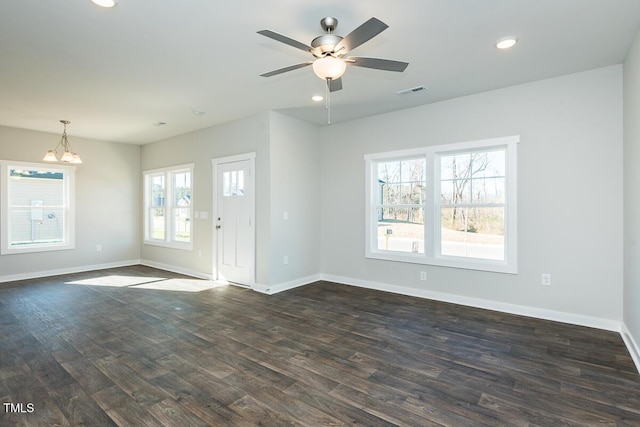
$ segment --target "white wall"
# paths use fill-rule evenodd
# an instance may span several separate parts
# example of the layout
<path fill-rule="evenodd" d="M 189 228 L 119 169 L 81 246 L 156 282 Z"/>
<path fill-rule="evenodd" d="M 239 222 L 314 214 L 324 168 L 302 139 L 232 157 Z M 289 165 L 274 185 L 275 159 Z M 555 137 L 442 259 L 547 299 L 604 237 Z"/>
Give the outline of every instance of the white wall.
<path fill-rule="evenodd" d="M 523 306 L 556 313 L 569 313 L 583 323 L 611 325 L 622 320 L 622 66 L 614 66 L 470 96 L 323 128 L 322 141 L 322 273 L 354 283 L 373 283 L 397 286 L 413 291 L 454 295 L 459 300 L 490 300 L 492 305 Z M 519 274 L 513 275 L 364 259 L 364 154 L 398 149 L 459 142 L 510 135 L 521 135 L 518 151 L 519 209 L 518 228 Z M 552 274 L 552 287 L 543 287 L 540 283 L 541 272 Z M 427 271 L 428 282 L 419 281 L 419 270 Z"/>
<path fill-rule="evenodd" d="M 140 147 L 136 146 L 73 137 L 71 133 L 69 140 L 75 150 L 81 155 L 84 163 L 76 167 L 76 249 L 69 250 L 24 254 L 0 255 L 0 281 L 53 273 L 57 271 L 83 270 L 98 266 L 135 262 L 140 258 L 140 223 L 131 218 L 138 218 L 141 207 L 139 179 L 140 171 Z M 54 148 L 62 134 L 52 134 L 5 127 L 0 127 L 0 159 L 33 162 L 41 162 L 45 152 Z M 96 252 L 96 245 L 102 245 L 102 252 Z"/>
<path fill-rule="evenodd" d="M 193 250 L 191 251 L 147 245 L 142 245 L 141 254 L 143 260 L 162 266 L 177 267 L 188 274 L 205 275 L 213 275 L 215 254 L 214 229 L 213 175 L 212 159 L 251 152 L 256 152 L 256 281 L 269 284 L 270 205 L 269 164 L 269 113 L 263 113 L 251 117 L 204 129 L 142 146 L 142 171 L 194 162 L 193 211 L 208 211 L 208 219 L 193 219 Z M 141 175 L 138 179 L 138 185 L 142 183 Z"/>
<path fill-rule="evenodd" d="M 271 234 L 270 255 L 271 265 L 270 286 L 276 286 L 315 276 L 320 273 L 320 166 L 320 151 L 318 127 L 272 112 L 270 122 L 270 138 Z M 284 256 L 288 256 L 288 264 L 284 266 Z M 283 219 L 286 211 L 288 219 Z"/>
<path fill-rule="evenodd" d="M 635 344 L 636 362 L 640 370 L 640 304 L 640 31 L 636 37 L 624 64 L 624 210 L 624 323 Z"/>

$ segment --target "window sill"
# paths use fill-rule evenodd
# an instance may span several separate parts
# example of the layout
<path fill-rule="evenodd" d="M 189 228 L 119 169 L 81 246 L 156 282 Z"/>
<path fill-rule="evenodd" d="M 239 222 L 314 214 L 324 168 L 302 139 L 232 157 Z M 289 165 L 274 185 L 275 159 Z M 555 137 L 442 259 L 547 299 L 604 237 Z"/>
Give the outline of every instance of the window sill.
<path fill-rule="evenodd" d="M 161 241 L 145 240 L 142 244 L 148 245 L 181 250 L 192 251 L 193 249 L 193 243 L 185 243 L 169 242 Z"/>
<path fill-rule="evenodd" d="M 365 258 L 372 259 L 398 262 L 446 267 L 470 270 L 493 272 L 511 274 L 517 274 L 517 266 L 503 261 L 496 261 L 470 258 L 448 257 L 431 258 L 422 254 L 404 253 L 382 252 L 370 252 L 365 255 Z"/>
<path fill-rule="evenodd" d="M 59 243 L 61 244 L 39 245 L 17 246 L 8 247 L 4 247 L 4 245 L 0 251 L 0 255 L 4 255 L 23 254 L 30 253 L 47 252 L 65 250 L 70 250 L 75 249 L 75 245 L 68 243 Z"/>

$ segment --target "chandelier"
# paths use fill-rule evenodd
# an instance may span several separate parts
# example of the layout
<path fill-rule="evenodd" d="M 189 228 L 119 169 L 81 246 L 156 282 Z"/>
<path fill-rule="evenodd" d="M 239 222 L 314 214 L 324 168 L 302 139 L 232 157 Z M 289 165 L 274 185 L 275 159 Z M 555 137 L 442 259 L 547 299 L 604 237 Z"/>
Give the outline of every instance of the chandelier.
<path fill-rule="evenodd" d="M 59 161 L 67 163 L 78 164 L 83 163 L 80 157 L 77 153 L 73 152 L 67 138 L 66 128 L 67 124 L 70 124 L 70 121 L 66 120 L 59 120 L 64 126 L 64 130 L 60 141 L 57 146 L 53 150 L 49 150 L 44 157 L 43 161 L 51 162 L 55 162 Z M 61 156 L 58 152 L 59 148 L 62 153 Z"/>

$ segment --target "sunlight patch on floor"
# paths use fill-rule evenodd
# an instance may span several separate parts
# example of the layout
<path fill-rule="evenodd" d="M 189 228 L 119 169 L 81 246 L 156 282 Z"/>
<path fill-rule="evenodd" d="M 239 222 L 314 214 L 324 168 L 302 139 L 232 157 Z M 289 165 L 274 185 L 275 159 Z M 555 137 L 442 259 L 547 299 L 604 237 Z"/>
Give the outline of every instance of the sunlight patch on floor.
<path fill-rule="evenodd" d="M 196 279 L 178 278 L 170 279 L 162 277 L 149 277 L 111 275 L 67 282 L 65 284 L 92 286 L 113 287 L 137 289 L 163 290 L 168 291 L 193 292 L 197 292 L 229 285 L 228 283 L 206 280 Z"/>
<path fill-rule="evenodd" d="M 154 282 L 167 280 L 166 278 L 158 277 L 123 276 L 119 275 L 112 275 L 108 276 L 105 276 L 69 282 L 66 284 L 97 286 L 120 287 L 126 287 L 138 285 L 151 282 Z"/>
<path fill-rule="evenodd" d="M 192 279 L 169 279 L 160 281 L 154 282 L 131 286 L 131 288 L 142 289 L 150 289 L 172 291 L 194 292 L 198 292 L 223 286 L 227 284 L 221 284 L 206 280 Z"/>

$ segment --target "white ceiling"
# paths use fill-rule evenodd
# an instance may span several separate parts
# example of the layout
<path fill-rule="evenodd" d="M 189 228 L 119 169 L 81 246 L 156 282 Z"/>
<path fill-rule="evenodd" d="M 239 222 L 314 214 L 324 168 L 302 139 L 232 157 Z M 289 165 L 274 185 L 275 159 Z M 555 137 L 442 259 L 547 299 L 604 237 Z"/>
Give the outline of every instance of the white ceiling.
<path fill-rule="evenodd" d="M 324 94 L 324 82 L 316 77 L 309 67 L 268 78 L 258 76 L 265 72 L 311 59 L 305 52 L 256 34 L 258 30 L 269 29 L 308 44 L 321 32 L 320 18 L 332 15 L 340 20 L 336 33 L 343 36 L 374 15 L 389 25 L 387 30 L 353 51 L 353 55 L 401 60 L 411 63 L 403 74 L 350 66 L 343 78 L 344 90 L 332 94 L 332 123 L 623 62 L 640 22 L 640 0 L 326 0 L 322 1 L 270 0 L 215 1 L 211 0 L 120 0 L 116 8 L 103 10 L 87 0 L 1 0 L 0 5 L 0 125 L 58 133 L 63 129 L 59 119 L 70 120 L 68 135 L 137 144 L 148 143 L 271 109 L 317 124 L 327 124 L 324 103 L 313 103 L 312 94 Z M 510 51 L 498 51 L 494 46 L 496 39 L 515 34 L 520 42 Z M 395 92 L 422 84 L 429 90 L 402 97 Z M 193 115 L 192 110 L 206 111 L 203 115 Z M 163 120 L 166 126 L 153 126 Z"/>

